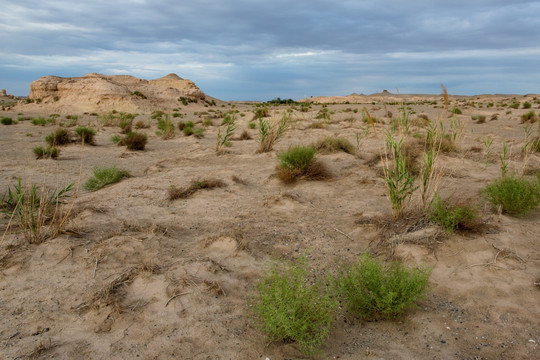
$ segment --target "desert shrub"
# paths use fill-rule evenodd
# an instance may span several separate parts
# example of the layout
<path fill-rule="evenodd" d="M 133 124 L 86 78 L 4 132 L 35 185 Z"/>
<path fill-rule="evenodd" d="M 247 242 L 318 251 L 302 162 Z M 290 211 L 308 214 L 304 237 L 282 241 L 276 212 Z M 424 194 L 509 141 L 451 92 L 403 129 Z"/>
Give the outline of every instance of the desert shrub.
<path fill-rule="evenodd" d="M 203 121 L 203 126 L 209 127 L 207 126 L 213 126 L 213 122 L 211 118 L 210 117 L 206 117 Z"/>
<path fill-rule="evenodd" d="M 101 168 L 97 167 L 93 169 L 93 176 L 86 181 L 83 186 L 86 190 L 91 191 L 95 191 L 100 189 L 107 185 L 119 182 L 121 180 L 126 177 L 130 176 L 129 172 L 119 169 L 113 166 L 109 168 Z"/>
<path fill-rule="evenodd" d="M 530 109 L 532 105 L 530 102 L 526 101 L 523 103 L 523 108 L 526 109 Z"/>
<path fill-rule="evenodd" d="M 520 103 L 518 102 L 514 102 L 508 106 L 513 109 L 518 109 L 520 105 Z"/>
<path fill-rule="evenodd" d="M 130 150 L 140 151 L 144 150 L 147 143 L 147 135 L 143 133 L 136 132 L 132 132 L 124 136 L 120 142 L 119 141 L 119 145 L 124 145 Z"/>
<path fill-rule="evenodd" d="M 254 111 L 254 117 L 252 118 L 257 119 L 263 117 L 269 117 L 269 112 L 268 107 L 264 106 L 260 106 L 262 107 L 257 107 Z"/>
<path fill-rule="evenodd" d="M 310 146 L 306 146 L 296 145 L 298 146 L 290 147 L 288 150 L 278 153 L 278 158 L 280 161 L 280 166 L 287 169 L 291 171 L 296 171 L 303 172 L 310 164 L 315 158 L 316 149 Z"/>
<path fill-rule="evenodd" d="M 126 134 L 130 132 L 132 132 L 133 119 L 129 118 L 123 118 L 119 120 L 118 125 L 121 130 L 122 135 L 123 134 Z"/>
<path fill-rule="evenodd" d="M 153 119 L 157 119 L 160 118 L 165 115 L 165 112 L 160 110 L 156 110 L 158 111 L 153 111 L 151 115 L 152 120 Z"/>
<path fill-rule="evenodd" d="M 47 120 L 46 119 L 42 117 L 37 117 L 39 118 L 32 118 L 31 121 L 32 124 L 38 126 L 45 126 L 47 124 Z"/>
<path fill-rule="evenodd" d="M 58 158 L 60 151 L 60 149 L 56 147 L 52 146 L 48 146 L 45 148 L 41 146 L 33 148 L 33 152 L 37 159 L 47 158 L 56 159 Z"/>
<path fill-rule="evenodd" d="M 111 140 L 114 144 L 123 145 L 123 137 L 119 135 L 113 135 L 112 137 L 111 135 Z"/>
<path fill-rule="evenodd" d="M 458 115 L 462 114 L 462 112 L 460 108 L 456 107 L 455 106 L 452 110 L 452 114 Z"/>
<path fill-rule="evenodd" d="M 12 118 L 8 117 L 3 117 L 0 119 L 0 123 L 4 125 L 11 125 L 16 123 Z"/>
<path fill-rule="evenodd" d="M 240 140 L 248 140 L 252 139 L 252 138 L 248 131 L 247 130 L 243 130 L 243 131 L 239 137 Z"/>
<path fill-rule="evenodd" d="M 310 274 L 305 259 L 301 258 L 296 264 L 290 264 L 280 265 L 274 262 L 269 272 L 265 273 L 257 285 L 256 292 L 251 298 L 250 307 L 256 319 L 259 329 L 265 333 L 274 341 L 293 342 L 297 343 L 301 351 L 306 354 L 314 354 L 320 352 L 327 339 L 334 320 L 334 313 L 338 305 L 337 301 L 331 296 L 330 290 L 320 278 L 313 281 L 307 281 Z"/>
<path fill-rule="evenodd" d="M 25 238 L 30 243 L 40 243 L 48 238 L 55 237 L 64 225 L 69 213 L 62 215 L 59 208 L 63 201 L 70 196 L 69 193 L 75 185 L 72 183 L 63 188 L 55 190 L 51 190 L 43 186 L 38 187 L 36 184 L 29 184 L 23 185 L 21 178 L 18 178 L 17 183 L 13 188 L 9 188 L 0 200 L 0 209 L 5 213 L 17 220 Z"/>
<path fill-rule="evenodd" d="M 182 131 L 185 136 L 190 136 L 194 134 L 194 130 L 193 126 L 185 126 Z"/>
<path fill-rule="evenodd" d="M 413 307 L 416 301 L 425 297 L 428 289 L 428 280 L 432 270 L 424 268 L 408 268 L 401 263 L 395 262 L 386 265 L 378 261 L 368 254 L 364 254 L 358 261 L 343 271 L 343 275 L 338 282 L 339 293 L 344 297 L 346 305 L 349 311 L 360 318 L 366 319 L 381 318 L 394 318 L 400 315 L 409 308 Z"/>
<path fill-rule="evenodd" d="M 528 122 L 533 123 L 537 121 L 537 118 L 535 113 L 534 110 L 533 110 L 521 115 L 521 123 L 523 123 Z"/>
<path fill-rule="evenodd" d="M 447 231 L 451 233 L 457 230 L 473 230 L 477 228 L 478 218 L 479 217 L 477 208 L 468 202 L 458 203 L 453 203 L 448 200 L 443 200 L 437 195 L 432 203 L 429 215 L 431 220 L 432 221 L 442 226 Z"/>
<path fill-rule="evenodd" d="M 512 215 L 522 215 L 537 207 L 540 203 L 540 179 L 529 180 L 523 177 L 507 176 L 498 179 L 487 185 L 482 192 L 485 198 L 496 208 L 500 208 L 502 212 Z"/>
<path fill-rule="evenodd" d="M 148 128 L 151 126 L 148 123 L 142 120 L 138 120 L 134 125 L 135 129 L 139 129 Z"/>
<path fill-rule="evenodd" d="M 250 122 L 248 125 L 248 126 L 250 129 L 254 129 L 256 128 L 256 124 L 254 122 Z"/>
<path fill-rule="evenodd" d="M 315 149 L 321 152 L 332 153 L 342 151 L 349 154 L 355 154 L 355 148 L 351 142 L 347 139 L 342 137 L 334 136 L 332 137 L 326 137 L 314 143 L 313 146 Z"/>
<path fill-rule="evenodd" d="M 137 90 L 138 91 L 131 92 L 131 94 L 130 95 L 139 97 L 143 99 L 147 99 L 147 95 L 146 97 L 144 94 Z"/>
<path fill-rule="evenodd" d="M 71 142 L 71 138 L 69 133 L 66 129 L 62 128 L 58 128 L 55 132 L 49 134 L 45 137 L 45 141 L 51 146 L 57 146 L 69 144 Z"/>
<path fill-rule="evenodd" d="M 200 138 L 204 137 L 204 128 L 197 127 L 193 129 L 193 134 L 196 138 Z"/>
<path fill-rule="evenodd" d="M 171 185 L 168 191 L 168 197 L 170 201 L 178 199 L 186 198 L 190 196 L 196 192 L 203 189 L 207 189 L 220 188 L 228 185 L 220 179 L 210 178 L 207 179 L 202 179 L 194 180 L 188 187 L 184 188 L 179 188 L 173 185 Z"/>
<path fill-rule="evenodd" d="M 75 129 L 75 132 L 79 140 L 80 141 L 86 143 L 84 144 L 94 145 L 95 143 L 94 137 L 96 134 L 96 130 L 90 127 L 84 127 L 80 126 Z"/>
<path fill-rule="evenodd" d="M 312 180 L 320 180 L 325 179 L 331 176 L 328 170 L 324 164 L 315 160 L 315 156 L 316 150 L 310 146 L 297 145 L 289 148 L 289 149 L 278 153 L 279 164 L 277 167 L 277 176 L 283 183 L 292 183 L 301 178 Z"/>

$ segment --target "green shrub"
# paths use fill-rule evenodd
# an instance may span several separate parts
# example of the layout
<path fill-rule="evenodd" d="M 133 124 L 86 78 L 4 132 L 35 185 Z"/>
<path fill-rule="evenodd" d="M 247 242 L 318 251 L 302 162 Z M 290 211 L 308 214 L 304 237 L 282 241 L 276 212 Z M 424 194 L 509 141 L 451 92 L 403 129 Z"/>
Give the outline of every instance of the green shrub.
<path fill-rule="evenodd" d="M 456 107 L 452 109 L 452 113 L 458 115 L 462 114 L 462 112 L 460 108 Z"/>
<path fill-rule="evenodd" d="M 56 146 L 69 144 L 71 142 L 71 138 L 69 133 L 66 129 L 62 128 L 58 128 L 55 132 L 49 134 L 45 137 L 45 141 L 51 146 Z"/>
<path fill-rule="evenodd" d="M 94 137 L 96 134 L 96 130 L 92 128 L 79 126 L 75 130 L 75 132 L 79 140 L 80 141 L 86 143 L 84 144 L 94 145 L 95 143 Z"/>
<path fill-rule="evenodd" d="M 125 145 L 129 150 L 140 151 L 144 150 L 147 143 L 147 135 L 143 133 L 134 132 L 130 133 L 129 133 L 121 139 L 121 141 L 117 144 L 121 145 Z"/>
<path fill-rule="evenodd" d="M 394 318 L 400 315 L 409 308 L 413 307 L 415 302 L 426 295 L 428 287 L 428 279 L 431 273 L 430 269 L 408 268 L 400 263 L 396 262 L 385 265 L 365 253 L 353 266 L 344 270 L 342 278 L 338 280 L 339 293 L 344 296 L 346 305 L 350 312 L 363 319 L 384 318 Z"/>
<path fill-rule="evenodd" d="M 505 213 L 512 215 L 522 215 L 535 208 L 540 204 L 540 179 L 527 180 L 526 178 L 513 176 L 508 176 L 496 180 L 486 186 L 482 192 L 485 197 L 494 207 L 499 208 Z"/>
<path fill-rule="evenodd" d="M 523 108 L 526 109 L 530 109 L 532 105 L 530 102 L 526 101 L 523 103 Z"/>
<path fill-rule="evenodd" d="M 204 137 L 204 128 L 196 127 L 198 128 L 194 128 L 193 133 L 193 134 L 196 138 L 200 138 Z"/>
<path fill-rule="evenodd" d="M 537 121 L 537 118 L 535 113 L 534 110 L 533 110 L 521 115 L 521 123 L 523 123 L 528 122 L 533 123 Z"/>
<path fill-rule="evenodd" d="M 0 119 L 0 123 L 4 125 L 11 125 L 16 123 L 12 118 L 8 117 L 3 117 Z"/>
<path fill-rule="evenodd" d="M 518 109 L 520 105 L 520 103 L 518 102 L 514 102 L 508 106 L 511 108 L 516 109 Z"/>
<path fill-rule="evenodd" d="M 113 166 L 114 167 L 108 168 L 101 168 L 97 167 L 93 169 L 93 176 L 88 179 L 83 186 L 86 190 L 91 191 L 95 191 L 109 184 L 117 183 L 122 179 L 130 176 L 129 172 L 120 170 Z"/>
<path fill-rule="evenodd" d="M 355 154 L 355 148 L 350 141 L 345 138 L 336 136 L 330 137 L 330 136 L 322 139 L 313 144 L 313 147 L 317 150 L 322 152 L 333 153 L 337 152 L 342 151 L 349 154 Z"/>
<path fill-rule="evenodd" d="M 474 229 L 478 215 L 477 208 L 469 203 L 457 204 L 450 203 L 448 200 L 444 201 L 438 196 L 436 196 L 432 204 L 429 216 L 432 221 L 442 226 L 449 232 L 453 232 L 456 230 L 470 230 Z"/>
<path fill-rule="evenodd" d="M 251 308 L 256 318 L 259 329 L 266 333 L 273 341 L 294 342 L 298 344 L 302 352 L 306 354 L 314 354 L 320 352 L 327 339 L 334 320 L 334 312 L 337 308 L 338 303 L 331 295 L 329 289 L 325 286 L 325 282 L 319 279 L 308 281 L 309 271 L 305 259 L 301 258 L 295 265 L 287 264 L 282 266 L 274 262 L 269 272 L 265 273 L 257 285 L 257 291 L 251 301 Z"/>
<path fill-rule="evenodd" d="M 194 134 L 194 128 L 190 126 L 185 126 L 182 131 L 185 136 L 190 136 Z"/>
<path fill-rule="evenodd" d="M 33 148 L 33 152 L 37 159 L 47 158 L 56 159 L 58 158 L 60 151 L 60 149 L 56 147 L 52 146 L 47 146 L 47 148 L 42 148 L 44 147 L 41 146 Z"/>
<path fill-rule="evenodd" d="M 38 126 L 45 126 L 47 124 L 47 120 L 46 119 L 42 117 L 37 117 L 39 118 L 32 118 L 31 121 L 32 124 Z"/>
<path fill-rule="evenodd" d="M 280 162 L 280 166 L 290 171 L 302 173 L 311 163 L 315 159 L 315 155 L 316 151 L 314 147 L 308 146 L 297 145 L 289 148 L 288 150 L 282 151 L 278 153 L 278 158 Z"/>

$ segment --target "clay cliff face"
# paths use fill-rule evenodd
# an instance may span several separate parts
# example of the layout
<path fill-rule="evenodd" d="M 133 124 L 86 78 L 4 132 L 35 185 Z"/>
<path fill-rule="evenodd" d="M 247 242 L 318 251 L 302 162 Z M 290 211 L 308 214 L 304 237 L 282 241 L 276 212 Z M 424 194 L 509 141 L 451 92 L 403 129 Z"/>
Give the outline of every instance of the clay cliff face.
<path fill-rule="evenodd" d="M 156 80 L 146 80 L 127 75 L 114 75 L 110 76 L 92 73 L 81 77 L 66 78 L 54 76 L 43 77 L 31 83 L 29 98 L 40 103 L 40 106 L 47 106 L 59 112 L 74 111 L 83 111 L 100 112 L 113 110 L 135 112 L 147 112 L 162 108 L 179 106 L 179 97 L 205 99 L 205 95 L 192 81 L 181 78 L 175 74 L 171 74 Z"/>

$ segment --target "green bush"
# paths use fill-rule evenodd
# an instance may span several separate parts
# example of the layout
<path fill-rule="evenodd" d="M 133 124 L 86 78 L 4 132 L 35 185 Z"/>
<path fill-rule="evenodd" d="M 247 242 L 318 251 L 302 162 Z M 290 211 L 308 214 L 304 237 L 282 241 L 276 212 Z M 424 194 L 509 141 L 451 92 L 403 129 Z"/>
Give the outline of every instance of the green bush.
<path fill-rule="evenodd" d="M 530 102 L 526 101 L 523 103 L 523 108 L 526 109 L 530 109 L 532 105 Z"/>
<path fill-rule="evenodd" d="M 47 148 L 42 148 L 44 147 L 41 146 L 33 148 L 33 152 L 36 157 L 36 159 L 48 158 L 57 159 L 61 150 L 56 147 L 52 146 L 47 146 Z"/>
<path fill-rule="evenodd" d="M 467 230 L 473 227 L 476 219 L 478 219 L 478 215 L 476 207 L 468 203 L 458 204 L 453 204 L 448 201 L 444 201 L 438 196 L 436 196 L 432 204 L 429 216 L 432 221 L 442 226 L 449 232 L 453 232 L 456 230 Z"/>
<path fill-rule="evenodd" d="M 51 146 L 56 146 L 69 144 L 71 142 L 71 138 L 69 133 L 66 129 L 62 128 L 58 128 L 55 132 L 49 134 L 45 137 L 45 141 Z"/>
<path fill-rule="evenodd" d="M 256 294 L 252 297 L 251 308 L 258 321 L 258 327 L 270 337 L 273 341 L 296 342 L 303 353 L 312 354 L 320 352 L 327 339 L 334 320 L 334 312 L 339 304 L 331 295 L 324 281 L 320 280 L 308 281 L 309 271 L 305 259 L 301 258 L 295 265 L 288 264 L 281 266 L 275 262 L 271 268 L 258 283 Z"/>
<path fill-rule="evenodd" d="M 288 150 L 282 151 L 278 154 L 278 158 L 280 162 L 280 166 L 290 171 L 302 173 L 311 163 L 315 159 L 315 155 L 316 151 L 314 147 L 308 146 L 297 145 L 289 148 Z"/>
<path fill-rule="evenodd" d="M 47 120 L 46 119 L 42 117 L 37 117 L 39 118 L 32 118 L 31 121 L 32 124 L 38 126 L 45 126 L 47 124 Z"/>
<path fill-rule="evenodd" d="M 482 192 L 485 197 L 494 207 L 499 208 L 505 213 L 512 215 L 522 215 L 535 208 L 540 204 L 540 178 L 531 180 L 522 177 L 508 176 L 496 180 L 486 186 Z"/>
<path fill-rule="evenodd" d="M 94 137 L 96 134 L 96 130 L 92 129 L 94 128 L 80 126 L 75 129 L 75 132 L 79 140 L 79 141 L 83 142 L 83 140 L 85 144 L 93 145 L 95 144 Z"/>
<path fill-rule="evenodd" d="M 523 123 L 528 122 L 533 123 L 537 121 L 537 118 L 535 113 L 534 110 L 533 110 L 521 115 L 521 123 Z"/>
<path fill-rule="evenodd" d="M 385 265 L 365 253 L 357 262 L 345 270 L 342 278 L 338 280 L 339 293 L 344 297 L 348 310 L 355 315 L 363 319 L 384 318 L 394 318 L 400 315 L 409 308 L 413 307 L 415 302 L 426 295 L 428 288 L 428 280 L 431 273 L 431 269 L 408 268 L 400 263 L 396 262 Z"/>
<path fill-rule="evenodd" d="M 168 115 L 165 115 L 165 118 L 158 118 L 158 122 L 157 126 L 159 130 L 155 133 L 164 139 L 170 139 L 174 137 L 175 131 L 175 127 L 173 123 Z"/>
<path fill-rule="evenodd" d="M 518 109 L 520 105 L 520 103 L 518 102 L 514 102 L 508 106 L 511 108 L 516 109 Z"/>
<path fill-rule="evenodd" d="M 86 190 L 91 191 L 95 191 L 109 184 L 117 183 L 122 179 L 130 176 L 129 172 L 120 170 L 113 166 L 114 167 L 108 168 L 101 168 L 97 167 L 93 169 L 93 176 L 88 179 L 83 186 Z"/>
<path fill-rule="evenodd" d="M 16 123 L 12 118 L 8 117 L 3 117 L 0 119 L 0 123 L 4 125 L 11 125 Z"/>
<path fill-rule="evenodd" d="M 118 144 L 121 145 L 125 145 L 129 150 L 140 151 L 144 150 L 147 143 L 147 135 L 143 133 L 136 132 L 132 132 L 124 136 Z"/>
<path fill-rule="evenodd" d="M 456 107 L 452 109 L 452 113 L 458 115 L 462 114 L 462 112 L 460 108 Z"/>

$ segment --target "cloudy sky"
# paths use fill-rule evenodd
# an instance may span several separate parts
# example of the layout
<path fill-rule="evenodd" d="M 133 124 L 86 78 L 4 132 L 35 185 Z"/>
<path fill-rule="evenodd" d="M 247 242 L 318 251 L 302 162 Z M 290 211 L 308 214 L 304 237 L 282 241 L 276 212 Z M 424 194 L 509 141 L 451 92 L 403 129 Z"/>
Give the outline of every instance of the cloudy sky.
<path fill-rule="evenodd" d="M 297 99 L 308 96 L 329 95 L 368 94 L 385 90 L 404 93 L 440 93 L 440 83 L 444 83 L 450 93 L 468 95 L 491 93 L 523 94 L 540 92 L 540 1 L 477 0 L 429 1 L 382 0 L 378 1 L 347 0 L 109 0 L 0 0 L 0 87 L 16 95 L 28 95 L 30 82 L 44 75 L 79 76 L 92 72 L 107 74 L 128 74 L 147 79 L 155 79 L 171 73 L 193 80 L 206 94 L 225 100 L 268 100 L 276 97 Z"/>

